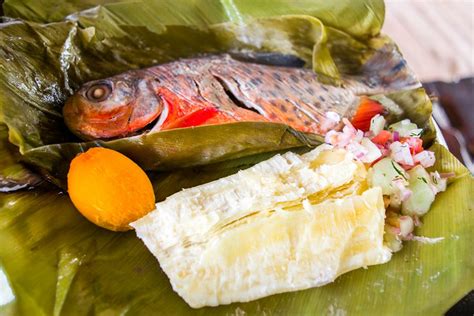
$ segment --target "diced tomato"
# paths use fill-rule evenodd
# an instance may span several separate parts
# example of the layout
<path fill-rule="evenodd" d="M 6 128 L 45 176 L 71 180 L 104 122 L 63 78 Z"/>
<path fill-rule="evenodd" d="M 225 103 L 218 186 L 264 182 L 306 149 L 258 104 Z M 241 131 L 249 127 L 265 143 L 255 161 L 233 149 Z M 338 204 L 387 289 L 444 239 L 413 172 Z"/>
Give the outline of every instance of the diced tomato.
<path fill-rule="evenodd" d="M 411 154 L 414 155 L 423 151 L 423 142 L 421 138 L 417 137 L 402 137 L 400 140 L 401 143 L 407 143 L 410 149 Z"/>
<path fill-rule="evenodd" d="M 380 133 L 370 140 L 376 144 L 384 145 L 385 144 L 390 140 L 392 136 L 391 132 L 384 130 L 383 129 Z"/>
<path fill-rule="evenodd" d="M 371 99 L 367 97 L 361 97 L 361 101 L 356 113 L 352 119 L 351 122 L 354 127 L 363 131 L 369 131 L 370 127 L 371 120 L 375 115 L 384 113 L 384 109 L 382 105 L 376 101 Z"/>

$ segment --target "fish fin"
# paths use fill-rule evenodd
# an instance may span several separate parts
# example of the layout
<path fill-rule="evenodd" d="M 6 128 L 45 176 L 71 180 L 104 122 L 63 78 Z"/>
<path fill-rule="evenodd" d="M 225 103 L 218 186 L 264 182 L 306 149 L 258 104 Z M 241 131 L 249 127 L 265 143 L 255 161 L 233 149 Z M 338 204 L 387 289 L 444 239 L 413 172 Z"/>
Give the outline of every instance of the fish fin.
<path fill-rule="evenodd" d="M 305 64 L 305 61 L 298 57 L 294 55 L 277 53 L 269 52 L 230 52 L 229 55 L 234 59 L 243 62 L 259 64 L 273 66 L 288 67 L 297 68 L 303 68 Z"/>
<path fill-rule="evenodd" d="M 384 107 L 378 102 L 367 97 L 361 97 L 361 100 L 359 106 L 356 111 L 356 112 L 351 121 L 354 127 L 363 131 L 368 131 L 370 128 L 371 119 L 378 114 L 383 114 L 385 111 Z"/>

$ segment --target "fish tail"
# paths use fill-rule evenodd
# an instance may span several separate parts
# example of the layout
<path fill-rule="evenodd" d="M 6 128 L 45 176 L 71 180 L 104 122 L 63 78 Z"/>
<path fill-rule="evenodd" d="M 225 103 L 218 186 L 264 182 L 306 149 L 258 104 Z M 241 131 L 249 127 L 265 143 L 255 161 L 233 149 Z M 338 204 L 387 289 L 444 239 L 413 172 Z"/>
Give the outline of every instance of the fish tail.
<path fill-rule="evenodd" d="M 407 90 L 421 87 L 421 84 L 413 71 L 408 67 L 407 63 L 394 43 L 390 42 L 385 44 L 374 52 L 370 58 L 365 63 L 362 68 L 361 75 L 354 76 L 349 84 L 358 95 L 369 95 L 389 93 L 401 90 Z"/>

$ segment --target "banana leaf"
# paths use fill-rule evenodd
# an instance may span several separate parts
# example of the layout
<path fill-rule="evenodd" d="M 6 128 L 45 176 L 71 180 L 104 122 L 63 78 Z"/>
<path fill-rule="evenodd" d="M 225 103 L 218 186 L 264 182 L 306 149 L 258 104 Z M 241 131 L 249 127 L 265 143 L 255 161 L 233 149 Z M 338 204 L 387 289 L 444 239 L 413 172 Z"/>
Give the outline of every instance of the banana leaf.
<path fill-rule="evenodd" d="M 133 68 L 139 68 L 199 53 L 210 53 L 223 52 L 235 49 L 276 50 L 281 46 L 280 52 L 291 53 L 303 58 L 310 64 L 313 55 L 319 57 L 314 69 L 327 76 L 337 77 L 338 73 L 333 60 L 325 44 L 324 27 L 316 18 L 303 16 L 281 17 L 255 21 L 250 25 L 262 31 L 257 35 L 239 38 L 245 30 L 232 24 L 213 25 L 206 29 L 198 29 L 194 27 L 170 25 L 156 33 L 147 28 L 117 23 L 114 11 L 104 9 L 97 15 L 78 14 L 80 22 L 61 22 L 43 25 L 28 22 L 16 21 L 3 24 L 0 35 L 0 67 L 5 70 L 0 77 L 0 118 L 9 128 L 9 137 L 14 144 L 19 146 L 22 154 L 35 147 L 74 140 L 73 136 L 66 130 L 61 114 L 61 109 L 67 96 L 83 83 L 90 80 L 109 76 Z M 282 37 L 276 39 L 270 36 L 276 27 L 281 30 Z M 295 26 L 306 26 L 306 32 L 295 32 Z M 23 124 L 24 120 L 36 124 Z M 263 41 L 262 33 L 268 32 Z M 18 37 L 26 40 L 17 41 Z"/>
<path fill-rule="evenodd" d="M 104 10 L 130 25 L 152 27 L 159 24 L 176 25 L 204 25 L 226 22 L 243 22 L 258 17 L 267 17 L 283 15 L 306 15 L 318 18 L 327 26 L 335 27 L 353 36 L 365 38 L 377 35 L 381 30 L 384 19 L 384 1 L 374 0 L 359 1 L 341 0 L 332 3 L 324 0 L 300 0 L 296 1 L 280 0 L 262 0 L 258 1 L 248 0 L 124 0 L 63 0 L 59 6 L 57 1 L 45 0 L 6 0 L 4 7 L 5 15 L 12 17 L 41 23 L 58 22 L 67 16 L 82 10 L 92 8 L 102 4 L 106 6 L 92 9 L 99 11 Z M 120 6 L 108 5 L 119 2 Z"/>
<path fill-rule="evenodd" d="M 109 232 L 90 223 L 77 212 L 66 195 L 54 190 L 12 193 L 0 195 L 0 255 L 2 267 L 7 276 L 17 300 L 0 307 L 0 313 L 36 315 L 59 315 L 109 314 L 144 315 L 154 314 L 173 315 L 194 315 L 273 314 L 314 315 L 335 313 L 357 315 L 392 315 L 441 314 L 473 287 L 474 266 L 472 251 L 474 220 L 472 211 L 474 182 L 468 171 L 443 146 L 435 145 L 430 149 L 435 151 L 438 161 L 434 168 L 443 172 L 456 171 L 456 176 L 446 191 L 438 196 L 431 210 L 424 218 L 424 225 L 417 230 L 417 234 L 433 237 L 446 237 L 440 243 L 432 245 L 410 242 L 386 264 L 348 273 L 339 278 L 332 284 L 323 287 L 292 293 L 276 295 L 253 302 L 193 310 L 173 292 L 166 276 L 160 269 L 156 260 L 132 232 L 122 233 Z M 179 173 L 156 175 L 152 177 L 155 189 L 165 188 L 169 194 L 183 186 L 193 185 L 203 170 L 191 169 Z M 235 171 L 230 167 L 205 171 L 207 175 L 222 176 Z"/>
<path fill-rule="evenodd" d="M 83 83 L 89 80 L 106 77 L 133 68 L 138 68 L 202 53 L 212 53 L 236 50 L 259 50 L 293 54 L 303 59 L 323 78 L 337 79 L 346 76 L 369 78 L 376 73 L 389 71 L 393 65 L 401 64 L 403 72 L 410 73 L 402 57 L 391 40 L 383 35 L 359 41 L 340 30 L 326 26 L 318 19 L 312 16 L 296 15 L 254 19 L 243 24 L 230 22 L 203 26 L 203 21 L 195 9 L 185 15 L 187 24 L 194 22 L 193 26 L 178 23 L 166 15 L 157 19 L 144 13 L 152 4 L 158 13 L 166 9 L 169 2 L 148 2 L 133 3 L 133 11 L 128 3 L 119 3 L 77 13 L 70 17 L 69 21 L 42 25 L 30 22 L 16 21 L 5 23 L 0 34 L 0 66 L 6 70 L 0 78 L 0 118 L 9 128 L 10 141 L 19 147 L 25 161 L 38 167 L 57 183 L 64 180 L 65 166 L 74 155 L 93 144 L 69 144 L 77 141 L 65 127 L 61 114 L 61 108 L 67 96 Z M 240 144 L 246 143 L 249 148 L 245 151 L 233 143 L 225 143 L 223 150 L 214 150 L 212 160 L 206 154 L 216 146 L 211 136 L 196 150 L 188 150 L 187 156 L 194 159 L 185 159 L 170 149 L 177 146 L 168 144 L 169 150 L 157 148 L 160 142 L 150 147 L 152 141 L 163 138 L 171 139 L 170 134 L 125 138 L 109 143 L 95 143 L 130 153 L 145 169 L 158 170 L 178 167 L 167 162 L 187 161 L 181 167 L 211 163 L 254 153 L 308 145 L 308 141 L 287 143 L 274 141 L 281 137 L 281 128 L 266 128 L 266 137 L 262 132 L 260 139 L 271 139 L 272 149 L 268 143 L 259 147 L 252 131 L 254 125 L 240 125 Z M 375 56 L 383 62 L 374 65 L 369 63 Z M 300 140 L 308 139 L 305 135 L 291 131 Z M 180 131 L 172 134 L 195 135 L 190 131 Z M 362 14 L 370 15 L 371 1 Z M 373 33 L 372 28 L 367 26 L 364 31 L 367 36 Z M 147 144 L 139 150 L 133 149 L 138 144 Z M 351 19 L 358 22 L 358 15 L 354 14 Z M 338 4 L 339 11 L 348 5 Z M 157 161 L 161 163 L 150 164 L 145 161 Z M 413 86 L 410 80 L 405 88 Z M 429 108 L 423 114 L 429 117 Z M 37 123 L 24 125 L 25 121 Z M 215 129 L 199 129 L 210 132 Z M 21 42 L 17 38 L 28 39 Z M 380 2 L 376 7 L 383 8 Z M 153 147 L 159 150 L 148 150 Z"/>
<path fill-rule="evenodd" d="M 42 178 L 21 163 L 21 156 L 18 152 L 18 149 L 8 141 L 8 128 L 4 125 L 0 124 L 0 192 L 8 192 L 38 185 L 42 182 Z"/>
<path fill-rule="evenodd" d="M 111 141 L 96 141 L 85 143 L 69 143 L 52 145 L 35 148 L 26 152 L 22 159 L 40 168 L 52 180 L 60 186 L 65 187 L 65 181 L 71 160 L 78 154 L 92 147 L 100 146 L 116 150 L 126 155 L 146 170 L 156 171 L 163 170 L 170 170 L 199 165 L 205 165 L 248 156 L 253 156 L 262 153 L 285 149 L 296 149 L 304 146 L 308 147 L 320 144 L 324 141 L 317 135 L 300 133 L 282 124 L 274 124 L 251 122 L 243 122 L 221 125 L 214 125 L 172 130 L 140 136 L 130 137 L 126 142 L 120 139 Z M 233 140 L 229 144 L 229 139 Z"/>
<path fill-rule="evenodd" d="M 178 130 L 105 142 L 81 143 L 66 130 L 61 115 L 61 107 L 66 97 L 83 82 L 150 65 L 202 53 L 213 53 L 241 49 L 290 53 L 300 57 L 319 74 L 335 80 L 344 75 L 359 75 L 372 56 L 383 49 L 388 59 L 403 61 L 394 44 L 386 36 L 378 35 L 383 21 L 383 3 L 379 1 L 259 1 L 257 5 L 251 1 L 123 1 L 72 14 L 63 22 L 62 17 L 89 6 L 110 1 L 68 1 L 64 7 L 55 1 L 7 1 L 4 8 L 7 15 L 37 22 L 56 22 L 44 24 L 19 20 L 0 24 L 0 119 L 8 128 L 8 140 L 19 148 L 9 146 L 10 159 L 0 164 L 0 174 L 11 166 L 21 166 L 19 159 L 39 168 L 58 184 L 62 183 L 69 159 L 90 146 L 106 146 L 125 152 L 148 169 L 157 198 L 161 200 L 184 187 L 195 186 L 236 172 L 283 150 L 304 150 L 318 142 L 318 138 L 296 132 L 283 125 L 246 123 Z M 321 288 L 276 295 L 253 302 L 192 310 L 172 290 L 167 278 L 154 258 L 132 232 L 115 233 L 93 226 L 77 212 L 64 192 L 58 188 L 43 188 L 0 195 L 0 315 L 151 314 L 177 315 L 188 314 L 352 314 L 356 315 L 441 314 L 473 287 L 474 264 L 471 252 L 473 224 L 472 213 L 474 182 L 468 171 L 442 146 L 433 144 L 437 159 L 436 170 L 457 172 L 447 191 L 440 194 L 416 234 L 446 238 L 434 246 L 410 242 L 387 264 L 349 273 Z M 411 89 L 377 97 L 384 102 L 394 101 L 400 110 L 393 118 L 408 117 L 426 129 L 425 139 L 432 142 L 434 135 L 430 120 L 431 104 L 423 89 Z M 194 154 L 176 146 L 191 133 L 207 141 L 194 145 Z M 231 133 L 237 142 L 208 141 Z M 13 300 L 4 300 L 2 295 L 7 287 L 11 289 Z M 254 41 L 260 34 L 266 34 L 262 42 Z M 7 153 L 5 147 L 0 147 L 0 157 Z M 258 138 L 249 137 L 256 129 Z"/>

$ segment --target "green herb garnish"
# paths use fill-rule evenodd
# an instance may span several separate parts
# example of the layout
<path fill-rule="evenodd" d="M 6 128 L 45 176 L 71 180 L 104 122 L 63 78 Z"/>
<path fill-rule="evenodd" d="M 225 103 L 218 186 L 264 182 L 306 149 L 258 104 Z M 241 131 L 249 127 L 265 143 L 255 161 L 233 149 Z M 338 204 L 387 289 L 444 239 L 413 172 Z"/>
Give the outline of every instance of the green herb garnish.
<path fill-rule="evenodd" d="M 398 169 L 395 165 L 393 161 L 391 161 L 392 166 L 398 174 L 406 180 L 407 180 L 407 179 L 404 174 L 403 174 L 401 170 Z"/>
<path fill-rule="evenodd" d="M 423 133 L 424 129 L 419 129 L 419 132 L 412 132 L 410 133 L 410 137 L 421 137 L 421 136 Z"/>
<path fill-rule="evenodd" d="M 427 184 L 428 184 L 428 183 L 425 177 L 418 177 L 419 180 L 421 180 Z"/>

